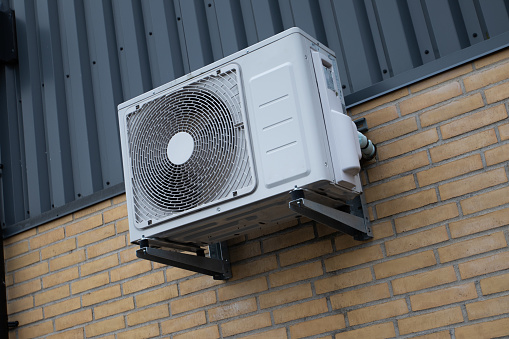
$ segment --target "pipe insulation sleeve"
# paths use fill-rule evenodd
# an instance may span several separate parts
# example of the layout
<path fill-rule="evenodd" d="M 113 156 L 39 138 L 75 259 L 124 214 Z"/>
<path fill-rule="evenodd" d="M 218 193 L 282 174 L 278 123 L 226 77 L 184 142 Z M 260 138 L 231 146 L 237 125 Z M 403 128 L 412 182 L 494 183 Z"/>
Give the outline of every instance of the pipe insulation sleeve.
<path fill-rule="evenodd" d="M 376 154 L 376 147 L 372 142 L 372 141 L 368 139 L 365 135 L 360 132 L 357 132 L 362 155 L 363 160 L 370 160 L 374 158 Z"/>

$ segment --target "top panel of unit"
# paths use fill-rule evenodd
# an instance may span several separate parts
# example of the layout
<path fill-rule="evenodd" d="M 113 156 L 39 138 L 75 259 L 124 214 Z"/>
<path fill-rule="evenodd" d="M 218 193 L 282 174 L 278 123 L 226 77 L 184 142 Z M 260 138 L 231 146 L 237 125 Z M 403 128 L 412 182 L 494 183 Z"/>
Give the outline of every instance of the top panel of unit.
<path fill-rule="evenodd" d="M 168 89 L 178 84 L 191 79 L 204 73 L 231 62 L 249 53 L 251 53 L 277 41 L 283 39 L 292 35 L 297 34 L 306 39 L 321 49 L 334 56 L 334 52 L 324 45 L 320 43 L 301 29 L 297 27 L 293 27 L 244 49 L 234 53 L 226 57 L 174 80 L 122 103 L 118 105 L 118 110 L 121 110 L 134 104 L 137 104 L 151 96 L 152 96 Z"/>

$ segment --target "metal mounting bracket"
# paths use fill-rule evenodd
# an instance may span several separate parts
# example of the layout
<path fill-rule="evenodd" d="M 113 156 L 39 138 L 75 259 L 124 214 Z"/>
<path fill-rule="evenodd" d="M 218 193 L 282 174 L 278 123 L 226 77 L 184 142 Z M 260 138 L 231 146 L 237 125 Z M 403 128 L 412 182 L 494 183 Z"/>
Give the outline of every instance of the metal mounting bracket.
<path fill-rule="evenodd" d="M 348 212 L 342 211 L 305 198 L 304 195 L 304 190 L 297 188 L 290 192 L 292 197 L 288 207 L 293 211 L 354 237 L 355 240 L 364 241 L 372 238 L 372 233 L 369 220 L 363 211 L 364 207 L 359 196 L 352 200 L 345 203 L 344 207 L 350 211 Z"/>
<path fill-rule="evenodd" d="M 198 248 L 193 249 L 196 255 L 188 254 L 167 250 L 157 248 L 149 247 L 150 244 L 161 244 L 165 241 L 144 238 L 140 242 L 140 248 L 135 252 L 138 258 L 144 259 L 204 274 L 212 276 L 216 280 L 226 280 L 232 277 L 229 255 L 227 245 L 223 242 L 209 245 L 209 251 L 210 257 L 205 257 L 204 249 Z"/>

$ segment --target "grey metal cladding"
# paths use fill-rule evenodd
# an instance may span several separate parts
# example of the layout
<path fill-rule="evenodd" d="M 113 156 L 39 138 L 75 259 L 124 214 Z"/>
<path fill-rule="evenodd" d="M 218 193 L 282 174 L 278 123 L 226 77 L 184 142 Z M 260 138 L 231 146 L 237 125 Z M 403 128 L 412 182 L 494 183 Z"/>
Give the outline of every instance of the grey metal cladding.
<path fill-rule="evenodd" d="M 18 49 L 18 64 L 0 65 L 0 138 L 2 205 L 0 212 L 5 237 L 122 192 L 123 181 L 116 106 L 124 101 L 291 27 L 298 26 L 336 52 L 347 106 L 358 103 L 509 45 L 508 1 L 501 0 L 17 0 L 0 0 L 0 9 L 15 9 Z"/>

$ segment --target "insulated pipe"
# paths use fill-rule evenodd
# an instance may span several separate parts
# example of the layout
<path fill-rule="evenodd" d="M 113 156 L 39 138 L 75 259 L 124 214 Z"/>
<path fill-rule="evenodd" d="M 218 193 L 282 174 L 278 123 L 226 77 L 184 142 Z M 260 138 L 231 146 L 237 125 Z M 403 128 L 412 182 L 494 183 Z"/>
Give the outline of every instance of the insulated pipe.
<path fill-rule="evenodd" d="M 362 155 L 363 160 L 370 160 L 374 158 L 376 154 L 376 148 L 372 141 L 368 139 L 365 135 L 360 132 L 357 132 Z"/>

